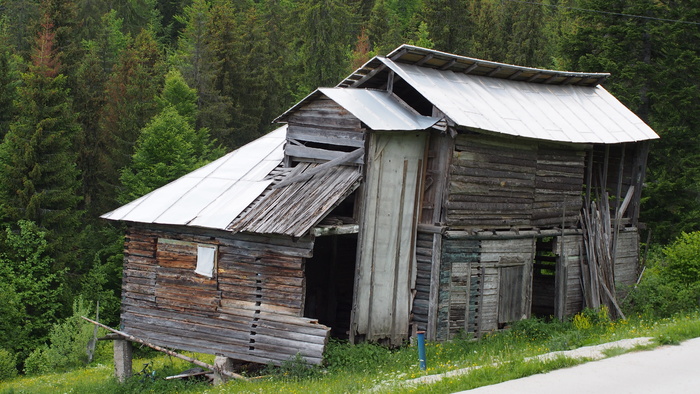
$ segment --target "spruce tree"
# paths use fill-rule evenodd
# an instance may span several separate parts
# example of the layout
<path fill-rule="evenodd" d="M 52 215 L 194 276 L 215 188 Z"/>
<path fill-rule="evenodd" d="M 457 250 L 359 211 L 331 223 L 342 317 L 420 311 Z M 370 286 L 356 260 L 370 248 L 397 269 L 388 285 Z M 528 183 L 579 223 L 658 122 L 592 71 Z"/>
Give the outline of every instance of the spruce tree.
<path fill-rule="evenodd" d="M 37 40 L 28 72 L 22 75 L 23 85 L 19 87 L 17 106 L 17 119 L 11 125 L 0 148 L 0 213 L 4 222 L 10 224 L 23 220 L 30 220 L 46 231 L 47 249 L 51 256 L 55 258 L 58 270 L 64 267 L 77 268 L 75 241 L 79 234 L 81 213 L 78 209 L 80 184 L 78 170 L 76 166 L 76 141 L 81 131 L 76 119 L 66 85 L 66 77 L 58 72 L 60 66 L 53 46 L 55 36 L 50 22 L 45 21 L 42 32 Z"/>
<path fill-rule="evenodd" d="M 111 169 L 109 154 L 111 140 L 106 128 L 101 127 L 100 121 L 107 98 L 106 86 L 120 55 L 129 42 L 129 37 L 121 33 L 121 21 L 114 10 L 103 15 L 100 29 L 93 39 L 84 41 L 85 54 L 78 65 L 76 75 L 79 82 L 73 91 L 74 107 L 78 113 L 78 119 L 84 131 L 79 146 L 79 154 L 78 165 L 82 175 L 84 207 L 88 212 L 90 218 L 95 218 L 113 208 L 110 202 L 114 200 L 113 192 L 104 181 Z"/>
<path fill-rule="evenodd" d="M 165 72 L 161 51 L 153 32 L 144 29 L 136 38 L 121 54 L 106 85 L 106 101 L 100 116 L 100 132 L 109 138 L 107 145 L 106 166 L 100 189 L 105 191 L 105 204 L 113 209 L 118 204 L 116 198 L 119 193 L 120 178 L 120 170 L 129 164 L 139 132 L 159 110 L 155 98 L 160 90 Z"/>
<path fill-rule="evenodd" d="M 216 88 L 217 69 L 221 61 L 215 56 L 213 44 L 216 35 L 211 32 L 212 24 L 211 4 L 206 0 L 194 0 L 191 5 L 184 8 L 183 14 L 176 19 L 184 26 L 179 38 L 177 51 L 173 58 L 173 62 L 190 86 L 196 90 L 198 99 L 197 104 L 198 114 L 195 126 L 199 128 L 205 127 L 211 130 L 212 136 L 222 141 L 226 141 L 232 132 L 230 124 L 232 120 L 233 105 L 231 99 L 221 94 L 221 90 Z"/>
<path fill-rule="evenodd" d="M 121 180 L 124 187 L 121 197 L 122 202 L 127 202 L 143 195 L 175 179 L 192 171 L 222 154 L 221 150 L 213 148 L 213 143 L 209 138 L 207 129 L 196 130 L 194 126 L 197 99 L 195 90 L 188 87 L 178 71 L 171 71 L 166 78 L 164 89 L 157 100 L 161 107 L 160 111 L 141 132 L 130 165 L 121 172 Z"/>

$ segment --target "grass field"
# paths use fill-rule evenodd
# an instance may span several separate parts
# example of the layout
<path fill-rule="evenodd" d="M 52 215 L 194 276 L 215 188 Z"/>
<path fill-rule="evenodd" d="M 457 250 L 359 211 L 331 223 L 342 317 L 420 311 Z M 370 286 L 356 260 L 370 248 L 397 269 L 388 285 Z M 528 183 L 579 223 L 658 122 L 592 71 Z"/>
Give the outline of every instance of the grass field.
<path fill-rule="evenodd" d="M 508 330 L 486 335 L 478 341 L 458 338 L 444 343 L 427 343 L 427 371 L 421 371 L 418 366 L 416 347 L 410 344 L 393 350 L 370 344 L 351 345 L 333 340 L 326 351 L 326 364 L 322 367 L 309 367 L 301 360 L 293 360 L 278 368 L 267 368 L 241 372 L 252 378 L 248 381 L 231 381 L 221 386 L 212 386 L 206 383 L 165 380 L 163 378 L 191 368 L 191 364 L 156 352 L 138 350 L 133 363 L 135 376 L 124 384 L 118 384 L 114 378 L 109 343 L 101 344 L 101 356 L 89 366 L 69 372 L 20 377 L 0 383 L 0 393 L 191 393 L 296 393 L 415 392 L 446 393 L 478 387 L 573 365 L 584 361 L 561 358 L 545 361 L 524 361 L 525 358 L 554 351 L 565 350 L 627 338 L 650 336 L 655 338 L 654 344 L 676 344 L 683 340 L 700 336 L 700 313 L 681 314 L 671 319 L 653 320 L 635 316 L 626 320 L 610 321 L 601 314 L 588 311 L 567 322 L 546 322 L 535 318 L 516 323 Z M 462 369 L 477 366 L 467 374 L 445 378 L 434 384 L 406 384 L 410 379 Z M 208 355 L 194 355 L 206 362 L 211 362 L 213 357 Z M 618 355 L 621 351 L 612 351 L 607 355 Z"/>

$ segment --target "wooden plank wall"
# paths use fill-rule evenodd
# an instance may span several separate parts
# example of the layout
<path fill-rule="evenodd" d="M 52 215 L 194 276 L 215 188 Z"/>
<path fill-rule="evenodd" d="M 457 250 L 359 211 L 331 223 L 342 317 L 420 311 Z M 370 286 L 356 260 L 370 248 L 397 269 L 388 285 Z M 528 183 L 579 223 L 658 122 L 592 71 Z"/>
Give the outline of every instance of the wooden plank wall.
<path fill-rule="evenodd" d="M 314 320 L 301 317 L 304 304 L 304 258 L 309 256 L 313 243 L 307 240 L 296 243 L 291 240 L 246 236 L 232 238 L 173 232 L 131 226 L 127 233 L 122 294 L 122 320 L 125 332 L 159 345 L 185 350 L 222 355 L 246 361 L 279 364 L 299 353 L 311 363 L 320 364 L 330 329 Z M 196 275 L 196 243 L 218 246 L 218 260 L 214 279 Z"/>
<path fill-rule="evenodd" d="M 619 232 L 618 237 L 614 268 L 615 282 L 618 289 L 622 294 L 626 294 L 626 287 L 636 284 L 639 274 L 639 232 L 635 229 L 629 229 L 631 230 Z"/>
<path fill-rule="evenodd" d="M 538 147 L 535 192 L 535 196 L 533 205 L 532 224 L 536 227 L 561 227 L 563 222 L 566 227 L 574 226 L 577 222 L 582 204 L 582 190 L 584 175 L 585 150 L 562 149 L 561 145 L 549 144 L 540 142 Z"/>
<path fill-rule="evenodd" d="M 416 292 L 413 301 L 412 312 L 413 322 L 416 326 L 418 330 L 428 330 L 430 298 L 431 272 L 433 253 L 433 233 L 419 232 L 417 234 L 416 253 L 417 269 L 415 289 Z"/>
<path fill-rule="evenodd" d="M 480 258 L 480 240 L 471 240 L 443 239 L 438 302 L 438 322 L 436 339 L 441 340 L 451 339 L 458 335 L 476 336 L 481 330 L 482 311 L 483 311 L 484 274 L 483 267 L 479 264 Z M 489 283 L 489 287 L 493 286 L 492 279 Z M 493 290 L 489 288 L 489 296 Z"/>
<path fill-rule="evenodd" d="M 581 284 L 581 262 L 584 258 L 585 260 L 582 235 L 567 235 L 563 237 L 555 237 L 553 249 L 558 256 L 557 274 L 561 276 L 562 279 L 566 278 L 562 288 L 557 289 L 561 292 L 557 297 L 564 297 L 559 308 L 563 308 L 563 312 L 558 312 L 564 316 L 570 316 L 580 312 L 583 308 L 583 294 Z"/>
<path fill-rule="evenodd" d="M 478 229 L 500 229 L 514 227 L 520 228 L 561 226 L 564 217 L 566 227 L 575 225 L 581 205 L 581 194 L 583 187 L 585 152 L 580 148 L 568 145 L 522 140 L 472 133 L 461 133 L 456 137 L 452 163 L 450 167 L 450 179 L 446 204 L 446 223 L 453 228 Z"/>
<path fill-rule="evenodd" d="M 324 96 L 296 110 L 288 119 L 287 143 L 285 147 L 285 154 L 290 161 L 305 162 L 321 162 L 331 160 L 351 150 L 364 147 L 365 143 L 365 134 L 360 121 L 341 106 Z M 361 164 L 364 160 L 360 158 L 355 162 Z"/>
<path fill-rule="evenodd" d="M 530 317 L 532 287 L 532 268 L 535 250 L 535 238 L 524 238 L 522 239 L 496 240 L 481 240 L 481 263 L 486 270 L 484 297 L 484 310 L 482 314 L 482 327 L 485 328 L 487 320 L 489 329 L 496 328 L 501 328 L 504 324 Z M 492 276 L 495 281 L 494 285 L 489 286 L 490 280 L 488 267 L 496 271 Z M 486 289 L 493 288 L 493 295 Z M 491 305 L 488 309 L 485 305 Z"/>
<path fill-rule="evenodd" d="M 472 133 L 460 134 L 456 137 L 452 163 L 450 167 L 450 178 L 447 201 L 445 205 L 446 221 L 449 226 L 455 228 L 487 228 L 530 227 L 534 198 L 537 161 L 537 144 L 533 142 L 508 139 Z"/>

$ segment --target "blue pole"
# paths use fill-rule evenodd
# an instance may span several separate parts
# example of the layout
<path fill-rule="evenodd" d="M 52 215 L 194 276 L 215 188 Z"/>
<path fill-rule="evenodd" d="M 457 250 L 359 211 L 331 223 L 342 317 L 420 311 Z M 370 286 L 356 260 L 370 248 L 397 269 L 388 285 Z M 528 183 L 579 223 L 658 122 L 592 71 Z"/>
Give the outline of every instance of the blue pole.
<path fill-rule="evenodd" d="M 418 347 L 419 361 L 420 369 L 424 371 L 426 370 L 426 361 L 425 338 L 425 332 L 423 331 L 418 331 L 417 334 L 417 341 Z"/>

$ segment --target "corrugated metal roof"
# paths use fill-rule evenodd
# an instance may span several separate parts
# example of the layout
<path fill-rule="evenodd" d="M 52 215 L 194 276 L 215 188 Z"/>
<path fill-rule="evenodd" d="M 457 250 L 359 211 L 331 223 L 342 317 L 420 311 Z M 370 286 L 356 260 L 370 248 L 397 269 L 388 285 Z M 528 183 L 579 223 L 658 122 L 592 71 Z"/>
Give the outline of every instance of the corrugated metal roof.
<path fill-rule="evenodd" d="M 184 225 L 218 229 L 224 229 L 259 196 L 273 182 L 265 177 L 282 162 L 284 156 L 283 147 L 286 137 L 286 125 L 258 139 L 136 200 L 102 216 L 106 219 L 145 223 Z"/>
<path fill-rule="evenodd" d="M 415 46 L 403 44 L 386 56 L 397 63 L 412 64 L 428 68 L 451 71 L 473 75 L 536 83 L 589 86 L 595 86 L 603 82 L 611 74 L 607 73 L 590 73 L 550 70 L 527 67 L 472 58 Z M 373 87 L 364 85 L 377 74 L 383 72 L 386 67 L 381 61 L 379 57 L 375 57 L 355 71 L 338 85 L 338 87 Z"/>
<path fill-rule="evenodd" d="M 358 167 L 339 165 L 318 174 L 307 180 L 293 183 L 283 187 L 267 190 L 262 198 L 252 205 L 235 220 L 228 229 L 235 232 L 247 232 L 271 234 L 280 234 L 299 237 L 305 234 L 346 197 L 359 186 L 361 175 Z M 318 164 L 301 163 L 285 176 L 290 177 L 301 174 L 318 166 Z"/>
<path fill-rule="evenodd" d="M 584 86 L 537 84 L 465 74 L 394 62 L 383 57 L 381 61 L 409 84 L 459 126 L 523 137 L 563 142 L 584 143 L 617 143 L 638 141 L 658 138 L 655 132 L 631 111 L 600 86 Z"/>
<path fill-rule="evenodd" d="M 373 130 L 382 130 L 386 131 L 395 130 L 422 130 L 432 127 L 441 119 L 421 115 L 401 104 L 395 95 L 385 90 L 357 89 L 329 88 L 319 88 L 277 118 L 275 122 L 286 121 L 287 117 L 300 108 L 322 95 L 326 96 L 344 108 Z"/>

